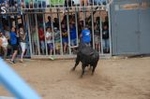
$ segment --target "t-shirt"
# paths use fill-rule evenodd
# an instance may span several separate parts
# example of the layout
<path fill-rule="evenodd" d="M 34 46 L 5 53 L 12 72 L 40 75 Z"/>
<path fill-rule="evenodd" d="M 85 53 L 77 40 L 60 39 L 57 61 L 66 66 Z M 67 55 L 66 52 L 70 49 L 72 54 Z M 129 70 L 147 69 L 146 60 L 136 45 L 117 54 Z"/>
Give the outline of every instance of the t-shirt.
<path fill-rule="evenodd" d="M 82 32 L 82 43 L 90 43 L 91 41 L 91 37 L 90 30 L 89 29 L 86 29 L 82 30 L 81 34 Z"/>
<path fill-rule="evenodd" d="M 60 43 L 60 31 L 56 30 L 58 31 L 55 31 L 55 43 Z"/>
<path fill-rule="evenodd" d="M 10 32 L 10 44 L 13 45 L 17 44 L 17 36 L 15 32 Z"/>
<path fill-rule="evenodd" d="M 40 41 L 44 41 L 45 40 L 44 31 L 42 30 L 40 30 L 38 31 L 39 35 L 39 39 Z"/>
<path fill-rule="evenodd" d="M 25 43 L 26 42 L 25 38 L 26 34 L 22 32 L 20 32 L 19 36 L 19 40 L 20 42 L 24 42 Z"/>
<path fill-rule="evenodd" d="M 97 29 L 95 30 L 94 31 L 94 35 L 99 36 L 100 36 L 100 33 L 98 29 Z"/>
<path fill-rule="evenodd" d="M 104 39 L 108 39 L 109 37 L 109 31 L 107 30 L 103 30 L 102 35 L 103 40 Z"/>
<path fill-rule="evenodd" d="M 47 41 L 47 43 L 52 43 L 53 42 L 52 37 L 52 33 L 48 32 L 46 32 L 46 38 L 48 38 Z"/>
<path fill-rule="evenodd" d="M 76 34 L 77 36 L 76 32 L 76 28 L 74 27 L 70 29 L 70 39 L 72 40 L 76 39 Z"/>
<path fill-rule="evenodd" d="M 0 37 L 0 38 L 2 41 L 2 47 L 7 47 L 8 43 L 7 38 L 4 36 Z"/>
<path fill-rule="evenodd" d="M 62 38 L 68 38 L 68 36 L 67 29 L 66 28 L 62 28 Z"/>

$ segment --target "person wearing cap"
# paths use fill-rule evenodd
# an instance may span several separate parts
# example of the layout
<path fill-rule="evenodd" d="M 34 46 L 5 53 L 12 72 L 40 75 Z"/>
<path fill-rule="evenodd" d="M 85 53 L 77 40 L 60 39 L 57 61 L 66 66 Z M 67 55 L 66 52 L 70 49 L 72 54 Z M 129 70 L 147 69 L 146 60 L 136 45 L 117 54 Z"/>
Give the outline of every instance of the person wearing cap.
<path fill-rule="evenodd" d="M 2 31 L 0 31 L 0 42 L 1 40 L 0 48 L 1 46 L 4 52 L 4 59 L 6 59 L 7 54 L 7 50 L 8 42 L 7 38 L 3 35 Z"/>

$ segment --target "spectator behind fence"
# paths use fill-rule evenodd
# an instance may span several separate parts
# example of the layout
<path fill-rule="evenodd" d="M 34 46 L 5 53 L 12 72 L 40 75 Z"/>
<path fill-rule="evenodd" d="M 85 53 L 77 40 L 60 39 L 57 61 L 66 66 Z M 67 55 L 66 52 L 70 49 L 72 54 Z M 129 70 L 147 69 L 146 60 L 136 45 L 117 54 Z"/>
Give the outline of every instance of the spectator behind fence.
<path fill-rule="evenodd" d="M 15 27 L 13 27 L 11 28 L 10 37 L 10 43 L 12 47 L 13 51 L 13 53 L 12 57 L 10 61 L 12 62 L 10 63 L 15 63 L 14 59 L 15 59 L 18 52 L 18 44 L 19 46 L 18 39 L 18 33 L 17 35 Z"/>
<path fill-rule="evenodd" d="M 99 29 L 97 24 L 95 24 L 94 29 L 94 40 L 95 44 L 95 48 L 98 52 L 100 49 L 100 29 Z"/>
<path fill-rule="evenodd" d="M 53 26 L 57 28 L 59 31 L 59 19 L 58 18 L 54 18 Z"/>
<path fill-rule="evenodd" d="M 89 29 L 88 30 L 88 26 L 85 26 L 82 31 L 80 36 L 81 38 L 81 43 L 87 45 L 85 46 L 90 46 L 91 40 L 91 33 Z"/>
<path fill-rule="evenodd" d="M 77 37 L 75 24 L 70 24 L 70 36 L 71 42 L 71 46 L 76 46 L 77 42 Z"/>
<path fill-rule="evenodd" d="M 23 58 L 25 53 L 26 47 L 26 35 L 27 35 L 22 27 L 20 27 L 19 32 L 19 40 L 21 48 L 21 57 L 20 62 L 23 62 Z"/>
<path fill-rule="evenodd" d="M 60 39 L 61 41 L 60 36 L 60 32 L 57 28 L 56 26 L 54 29 L 54 36 L 55 44 L 56 54 L 60 54 L 60 49 L 61 45 L 60 42 L 61 42 Z"/>
<path fill-rule="evenodd" d="M 65 55 L 67 53 L 68 41 L 68 34 L 67 29 L 64 23 L 62 23 L 62 37 L 63 49 Z"/>
<path fill-rule="evenodd" d="M 51 23 L 52 25 L 51 21 L 51 17 L 49 16 L 47 17 L 48 21 L 46 23 L 46 28 L 49 27 L 51 27 Z"/>
<path fill-rule="evenodd" d="M 36 32 L 36 28 L 33 26 L 31 29 L 31 37 L 32 43 L 33 47 L 32 45 L 33 53 L 34 55 L 38 55 L 38 33 Z"/>
<path fill-rule="evenodd" d="M 104 25 L 102 33 L 102 37 L 103 43 L 102 42 L 103 46 L 103 52 L 105 53 L 109 53 L 110 48 L 109 50 L 110 46 L 109 45 L 109 33 L 108 26 L 106 25 Z"/>
<path fill-rule="evenodd" d="M 40 48 L 43 56 L 45 53 L 45 38 L 44 31 L 42 27 L 39 27 L 38 34 L 39 32 L 39 36 Z"/>
<path fill-rule="evenodd" d="M 49 27 L 47 27 L 46 30 L 46 39 L 49 52 L 51 60 L 52 59 L 53 59 L 52 55 L 53 53 L 53 33 L 51 28 Z"/>
<path fill-rule="evenodd" d="M 6 59 L 7 53 L 8 42 L 7 38 L 3 35 L 2 31 L 0 31 L 0 42 L 1 40 L 0 48 L 1 46 L 4 53 L 4 59 Z"/>
<path fill-rule="evenodd" d="M 75 53 L 76 50 L 75 50 L 74 46 L 78 45 L 77 44 L 77 34 L 75 24 L 71 23 L 70 26 L 70 45 L 72 48 L 72 53 Z"/>

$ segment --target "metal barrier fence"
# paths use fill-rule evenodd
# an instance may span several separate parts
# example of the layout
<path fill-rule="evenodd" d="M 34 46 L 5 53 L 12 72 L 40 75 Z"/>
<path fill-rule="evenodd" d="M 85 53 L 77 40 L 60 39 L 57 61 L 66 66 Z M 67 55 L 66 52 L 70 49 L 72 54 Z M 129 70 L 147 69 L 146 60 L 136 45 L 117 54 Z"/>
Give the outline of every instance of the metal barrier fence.
<path fill-rule="evenodd" d="M 46 57 L 50 55 L 57 57 L 61 57 L 74 56 L 76 51 L 76 47 L 77 47 L 80 40 L 80 35 L 81 31 L 85 25 L 88 25 L 92 35 L 92 40 L 91 44 L 93 48 L 97 50 L 100 54 L 102 56 L 111 56 L 111 34 L 109 13 L 109 6 L 105 3 L 108 1 L 104 0 L 100 0 L 96 1 L 95 0 L 91 0 L 91 2 L 86 2 L 89 0 L 80 0 L 84 2 L 77 4 L 75 4 L 71 2 L 71 4 L 70 4 L 64 0 L 61 0 L 63 4 L 56 5 L 61 2 L 53 2 L 57 0 L 49 0 L 52 1 L 51 5 L 45 5 L 44 0 L 43 1 L 39 0 L 40 1 L 34 2 L 35 0 L 31 1 L 33 2 L 29 2 L 30 0 L 25 0 L 23 4 L 19 3 L 21 4 L 19 12 L 13 12 L 9 11 L 9 13 L 3 14 L 1 17 L 12 21 L 8 21 L 9 26 L 15 25 L 18 29 L 18 24 L 22 24 L 23 25 L 25 29 L 27 34 L 28 54 L 32 57 L 37 57 L 35 58 L 42 57 Z M 47 27 L 50 27 L 50 31 L 52 34 L 52 39 L 51 43 L 53 43 L 53 45 L 52 50 L 50 50 L 48 45 L 47 44 L 47 39 L 46 35 Z M 106 32 L 104 28 L 105 28 L 105 26 L 108 33 L 108 38 L 105 39 L 103 36 Z M 72 36 L 74 32 L 76 33 L 75 37 L 77 38 L 73 39 L 72 39 L 71 35 Z M 64 35 L 66 35 L 67 41 L 67 43 L 64 43 Z M 40 36 L 43 35 L 44 39 L 41 40 Z"/>
<path fill-rule="evenodd" d="M 108 12 L 105 10 L 103 10 L 99 7 L 94 7 L 90 6 L 92 7 L 77 8 L 67 9 L 59 8 L 47 10 L 36 11 L 26 12 L 26 16 L 25 16 L 28 22 L 29 38 L 31 46 L 30 47 L 31 56 L 38 55 L 48 55 L 51 53 L 48 48 L 47 43 L 46 32 L 46 28 L 49 27 L 51 28 L 52 36 L 52 42 L 54 46 L 52 55 L 73 55 L 75 50 L 75 47 L 78 46 L 79 41 L 80 39 L 80 35 L 81 31 L 85 25 L 88 25 L 92 35 L 92 40 L 91 44 L 93 48 L 97 50 L 102 55 L 110 54 L 110 42 L 108 38 L 107 40 L 101 37 L 104 31 L 104 26 L 107 26 L 109 32 L 109 27 Z M 71 36 L 74 31 L 76 33 L 76 37 L 74 43 L 71 37 Z M 64 37 L 63 35 L 65 31 L 66 32 L 67 42 L 67 46 L 64 42 Z M 41 34 L 39 33 L 43 33 L 44 37 L 45 36 L 44 40 L 41 40 L 40 37 Z M 59 41 L 58 39 L 59 37 Z M 44 41 L 44 45 L 43 43 Z"/>

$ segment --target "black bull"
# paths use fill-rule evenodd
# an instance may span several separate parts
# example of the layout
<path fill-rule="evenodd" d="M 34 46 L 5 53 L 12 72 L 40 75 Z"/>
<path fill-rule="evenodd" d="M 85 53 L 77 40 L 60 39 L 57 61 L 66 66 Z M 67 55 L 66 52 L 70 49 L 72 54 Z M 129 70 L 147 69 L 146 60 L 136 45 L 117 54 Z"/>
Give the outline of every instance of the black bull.
<path fill-rule="evenodd" d="M 91 69 L 92 66 L 92 74 L 93 76 L 96 67 L 99 60 L 99 53 L 95 50 L 91 48 L 91 47 L 84 44 L 80 44 L 78 49 L 77 56 L 76 58 L 74 67 L 72 69 L 73 72 L 79 63 L 80 61 L 82 64 L 82 70 L 81 77 L 83 77 L 85 70 L 85 69 L 89 64 Z"/>

